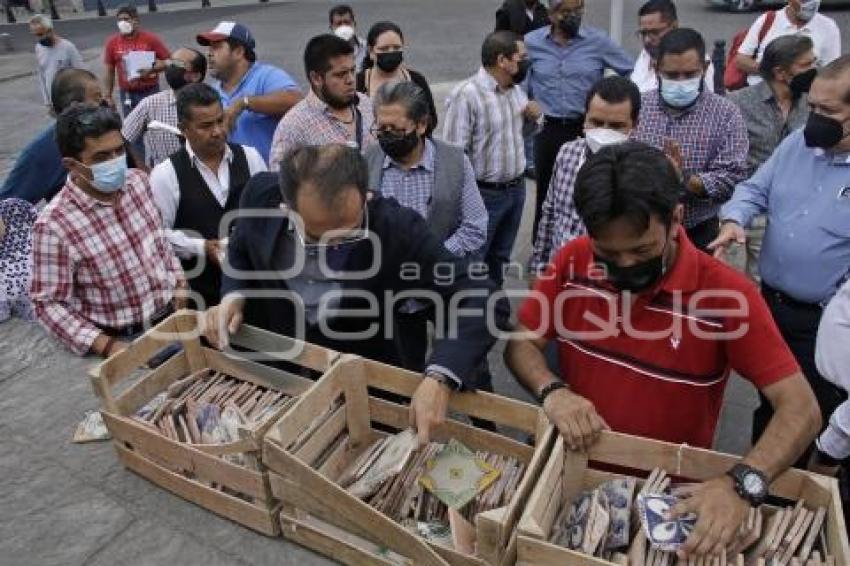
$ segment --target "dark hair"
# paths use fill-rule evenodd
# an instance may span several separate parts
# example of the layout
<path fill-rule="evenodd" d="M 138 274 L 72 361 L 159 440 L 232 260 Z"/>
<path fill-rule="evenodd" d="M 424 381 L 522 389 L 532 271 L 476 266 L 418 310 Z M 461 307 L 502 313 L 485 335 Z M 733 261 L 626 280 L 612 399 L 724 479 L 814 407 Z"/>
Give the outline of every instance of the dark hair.
<path fill-rule="evenodd" d="M 484 67 L 491 67 L 496 65 L 499 55 L 511 58 L 516 54 L 518 50 L 517 42 L 522 41 L 521 37 L 515 33 L 510 31 L 498 31 L 488 34 L 482 45 L 481 52 L 481 62 Z"/>
<path fill-rule="evenodd" d="M 353 21 L 355 17 L 354 12 L 351 6 L 347 4 L 339 4 L 332 7 L 329 11 L 329 24 L 333 24 L 333 20 L 334 16 L 341 16 L 350 15 Z"/>
<path fill-rule="evenodd" d="M 201 76 L 201 80 L 204 80 L 207 70 L 207 57 L 202 53 L 196 49 L 189 47 L 182 47 L 192 52 L 195 55 L 190 64 L 192 72 L 198 72 Z"/>
<path fill-rule="evenodd" d="M 389 21 L 379 21 L 372 25 L 367 35 L 366 41 L 368 46 L 373 48 L 376 45 L 378 37 L 384 33 L 389 32 L 395 32 L 404 42 L 404 36 L 399 26 L 393 22 Z"/>
<path fill-rule="evenodd" d="M 286 154 L 280 164 L 280 189 L 284 202 L 295 210 L 299 191 L 307 182 L 318 191 L 320 199 L 330 207 L 337 205 L 337 201 L 343 191 L 352 186 L 356 187 L 365 203 L 368 189 L 368 168 L 365 160 L 358 150 L 342 144 L 331 144 L 322 146 L 305 146 L 297 147 Z"/>
<path fill-rule="evenodd" d="M 631 118 L 633 122 L 637 123 L 641 108 L 641 95 L 638 87 L 630 80 L 626 78 L 618 76 L 611 76 L 602 79 L 595 83 L 589 92 L 586 101 L 586 109 L 589 109 L 591 101 L 595 96 L 599 96 L 604 101 L 610 103 L 615 104 L 627 101 L 631 102 Z"/>
<path fill-rule="evenodd" d="M 321 34 L 310 39 L 305 49 L 304 56 L 304 65 L 308 80 L 310 79 L 310 73 L 314 72 L 324 75 L 331 67 L 331 59 L 341 56 L 350 55 L 354 55 L 354 48 L 350 43 L 335 35 L 331 34 Z"/>
<path fill-rule="evenodd" d="M 54 112 L 57 116 L 73 103 L 84 103 L 86 94 L 86 87 L 88 83 L 98 81 L 97 77 L 91 72 L 85 69 L 67 68 L 57 72 L 51 84 L 51 103 Z"/>
<path fill-rule="evenodd" d="M 418 124 L 423 121 L 430 123 L 431 117 L 429 104 L 424 90 L 414 83 L 409 81 L 392 81 L 382 85 L 377 92 L 374 104 L 376 108 L 394 104 L 398 104 L 404 107 L 408 118 Z"/>
<path fill-rule="evenodd" d="M 81 152 L 85 148 L 86 138 L 100 137 L 112 131 L 120 131 L 122 124 L 121 119 L 117 112 L 113 109 L 92 104 L 73 103 L 58 116 L 55 126 L 55 137 L 60 153 L 64 157 L 78 158 Z"/>
<path fill-rule="evenodd" d="M 797 59 L 813 49 L 814 45 L 812 41 L 809 37 L 801 35 L 790 35 L 780 37 L 773 40 L 765 47 L 762 59 L 759 65 L 759 75 L 765 80 L 772 80 L 775 67 L 788 71 Z"/>
<path fill-rule="evenodd" d="M 692 50 L 696 50 L 701 62 L 705 60 L 706 50 L 704 39 L 699 32 L 690 28 L 679 28 L 671 31 L 662 38 L 659 45 L 658 57 L 659 65 L 666 54 L 680 55 Z"/>
<path fill-rule="evenodd" d="M 596 236 L 613 221 L 625 217 L 639 232 L 644 232 L 649 226 L 651 216 L 655 216 L 663 223 L 668 224 L 679 201 L 681 186 L 677 174 L 669 160 L 662 151 L 641 143 L 629 141 L 622 144 L 604 147 L 588 159 L 577 175 L 574 198 L 575 206 L 591 237 Z"/>
<path fill-rule="evenodd" d="M 662 19 L 668 23 L 673 22 L 678 20 L 677 9 L 674 3 L 670 0 L 649 0 L 641 6 L 638 12 L 639 17 L 657 13 L 661 15 Z"/>
<path fill-rule="evenodd" d="M 827 79 L 837 79 L 846 75 L 850 76 L 850 54 L 844 54 L 831 62 L 818 71 L 818 78 Z M 845 95 L 843 101 L 846 104 L 850 104 L 850 90 L 849 88 Z"/>
<path fill-rule="evenodd" d="M 217 91 L 205 83 L 193 83 L 187 85 L 178 91 L 176 99 L 176 111 L 179 123 L 183 124 L 191 119 L 191 109 L 196 106 L 206 107 L 216 103 L 221 103 L 220 97 Z"/>
<path fill-rule="evenodd" d="M 244 56 L 246 60 L 250 63 L 255 62 L 257 58 L 255 50 L 244 43 L 234 38 L 229 37 L 223 40 L 228 44 L 230 50 L 232 51 L 238 47 L 242 47 L 244 51 Z"/>
<path fill-rule="evenodd" d="M 133 19 L 138 19 L 139 15 L 138 16 L 138 11 L 136 7 L 131 5 L 125 5 L 120 7 L 119 7 L 116 13 L 116 18 L 122 15 L 126 15 Z"/>

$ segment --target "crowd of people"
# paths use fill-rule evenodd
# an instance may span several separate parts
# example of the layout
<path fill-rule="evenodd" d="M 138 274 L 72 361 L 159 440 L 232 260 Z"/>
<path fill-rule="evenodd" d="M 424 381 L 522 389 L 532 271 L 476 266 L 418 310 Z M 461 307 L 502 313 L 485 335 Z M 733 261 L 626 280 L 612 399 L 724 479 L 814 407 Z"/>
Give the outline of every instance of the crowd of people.
<path fill-rule="evenodd" d="M 32 19 L 42 93 L 56 120 L 23 150 L 0 191 L 0 265 L 8 282 L 0 314 L 35 318 L 74 354 L 110 357 L 146 329 L 183 306 L 199 310 L 206 341 L 223 349 L 243 322 L 423 373 L 411 405 L 411 421 L 423 443 L 444 420 L 452 392 L 494 389 L 486 356 L 501 337 L 507 369 L 532 393 L 573 450 L 587 449 L 605 429 L 695 446 L 712 447 L 728 378 L 733 371 L 757 387 L 762 401 L 753 418 L 752 448 L 730 472 L 697 486 L 675 513 L 697 512 L 699 520 L 681 555 L 717 555 L 729 544 L 751 505 L 763 503 L 769 483 L 792 464 L 834 474 L 850 454 L 850 359 L 850 55 L 842 55 L 836 23 L 818 11 L 819 0 L 795 0 L 756 19 L 732 60 L 749 84 L 724 96 L 714 92 L 714 73 L 701 32 L 681 25 L 672 0 L 648 0 L 637 12 L 642 50 L 636 60 L 602 31 L 583 22 L 585 0 L 506 0 L 496 13 L 496 29 L 482 40 L 479 71 L 453 87 L 440 121 L 428 79 L 407 64 L 404 31 L 393 21 L 376 22 L 362 38 L 351 6 L 335 5 L 328 14 L 329 32 L 309 39 L 302 53 L 308 88 L 304 93 L 286 71 L 257 59 L 255 38 L 245 24 L 225 21 L 174 51 L 142 25 L 134 7 L 117 10 L 117 32 L 104 44 L 102 81 L 85 68 L 78 52 L 43 15 Z M 526 203 L 528 176 L 536 183 L 530 261 L 518 267 L 513 257 Z M 515 311 L 502 289 L 512 269 L 530 289 Z M 741 273 L 722 260 L 732 245 L 746 248 L 746 270 Z M 546 358 L 554 342 L 558 361 Z"/>

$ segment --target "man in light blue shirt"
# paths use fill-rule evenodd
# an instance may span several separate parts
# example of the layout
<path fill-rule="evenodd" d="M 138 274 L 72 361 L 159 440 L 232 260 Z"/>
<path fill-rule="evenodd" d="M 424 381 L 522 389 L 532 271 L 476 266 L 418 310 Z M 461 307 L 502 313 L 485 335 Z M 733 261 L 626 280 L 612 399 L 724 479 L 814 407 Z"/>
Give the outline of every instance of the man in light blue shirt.
<path fill-rule="evenodd" d="M 805 127 L 788 136 L 752 178 L 738 185 L 731 200 L 721 210 L 720 218 L 723 223 L 719 237 L 708 246 L 719 256 L 732 243 L 745 244 L 745 230 L 758 214 L 767 214 L 767 223 L 759 265 L 762 282 L 762 292 L 784 337 L 810 382 L 819 402 L 825 422 L 846 396 L 845 392 L 822 378 L 817 370 L 814 359 L 815 342 L 823 307 L 850 273 L 850 55 L 845 55 L 824 68 L 812 85 L 809 97 L 810 115 Z M 771 409 L 764 399 L 754 418 L 754 438 L 764 430 Z"/>
<path fill-rule="evenodd" d="M 219 91 L 225 111 L 225 121 L 230 132 L 229 142 L 255 147 L 267 163 L 275 129 L 281 117 L 302 98 L 296 83 L 285 71 L 268 64 L 256 62 L 255 41 L 250 31 L 244 25 L 233 22 L 220 22 L 212 31 L 199 34 L 196 39 L 200 45 L 209 47 L 209 57 L 210 75 L 217 79 L 213 86 Z"/>
<path fill-rule="evenodd" d="M 537 178 L 537 198 L 533 234 L 537 234 L 537 227 L 558 151 L 563 143 L 576 139 L 582 132 L 587 95 L 591 89 L 603 76 L 605 69 L 610 68 L 620 75 L 627 76 L 633 71 L 633 60 L 600 29 L 582 25 L 585 0 L 550 0 L 550 25 L 526 34 L 525 39 L 530 65 L 527 84 L 530 98 L 538 102 L 545 116 L 545 126 L 535 139 L 535 166 Z"/>

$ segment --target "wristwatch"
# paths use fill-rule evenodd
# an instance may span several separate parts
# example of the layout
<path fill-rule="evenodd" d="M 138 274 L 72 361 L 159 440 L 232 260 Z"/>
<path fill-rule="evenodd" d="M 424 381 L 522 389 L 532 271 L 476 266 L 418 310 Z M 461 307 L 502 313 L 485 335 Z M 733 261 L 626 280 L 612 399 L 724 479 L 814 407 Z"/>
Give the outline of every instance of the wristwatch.
<path fill-rule="evenodd" d="M 731 468 L 727 473 L 733 480 L 735 489 L 739 496 L 749 502 L 751 506 L 756 507 L 760 506 L 765 500 L 768 494 L 768 483 L 764 474 L 760 471 L 752 467 L 742 463 L 738 463 Z"/>
<path fill-rule="evenodd" d="M 453 391 L 457 391 L 459 388 L 458 384 L 453 380 L 447 376 L 437 372 L 432 371 L 425 374 L 425 378 L 430 378 L 447 387 Z"/>
<path fill-rule="evenodd" d="M 537 400 L 540 405 L 542 405 L 547 397 L 552 393 L 557 390 L 562 389 L 566 389 L 569 387 L 563 381 L 557 380 L 553 380 L 542 388 L 537 395 Z"/>
<path fill-rule="evenodd" d="M 242 100 L 244 109 L 251 110 L 249 97 L 248 96 L 244 96 Z"/>

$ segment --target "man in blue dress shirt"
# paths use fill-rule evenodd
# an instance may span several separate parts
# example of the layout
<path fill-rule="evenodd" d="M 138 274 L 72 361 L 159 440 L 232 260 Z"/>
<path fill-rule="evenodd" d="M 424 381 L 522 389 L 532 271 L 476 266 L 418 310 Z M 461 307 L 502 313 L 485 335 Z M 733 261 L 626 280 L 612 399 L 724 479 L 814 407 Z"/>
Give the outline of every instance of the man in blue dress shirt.
<path fill-rule="evenodd" d="M 255 147 L 264 159 L 268 163 L 273 134 L 280 119 L 292 106 L 301 100 L 302 96 L 294 80 L 283 70 L 268 64 L 256 62 L 255 41 L 248 27 L 234 22 L 221 22 L 211 31 L 199 34 L 196 39 L 200 45 L 209 47 L 209 58 L 210 74 L 218 80 L 213 86 L 218 90 L 225 108 L 225 119 L 230 142 Z"/>
<path fill-rule="evenodd" d="M 731 200 L 722 208 L 720 216 L 723 223 L 719 237 L 709 246 L 719 255 L 732 243 L 745 244 L 745 229 L 758 214 L 767 214 L 767 224 L 759 265 L 762 281 L 762 292 L 784 337 L 810 382 L 819 402 L 825 422 L 846 396 L 846 392 L 823 379 L 817 371 L 814 355 L 817 332 L 823 308 L 850 273 L 850 55 L 844 55 L 823 69 L 812 85 L 809 96 L 810 115 L 805 128 L 790 135 L 751 179 L 738 185 Z M 769 405 L 763 401 L 754 418 L 754 438 L 763 431 L 770 414 Z"/>
<path fill-rule="evenodd" d="M 562 144 L 577 138 L 582 132 L 587 95 L 591 89 L 603 76 L 605 69 L 610 68 L 620 75 L 629 75 L 633 68 L 633 60 L 600 29 L 582 25 L 585 0 L 550 0 L 550 25 L 526 34 L 525 39 L 530 67 L 527 84 L 530 98 L 538 102 L 545 116 L 545 128 L 535 137 L 535 165 L 537 177 L 537 198 L 534 225 L 532 234 L 536 234 L 543 203 L 548 189 L 556 157 Z"/>

